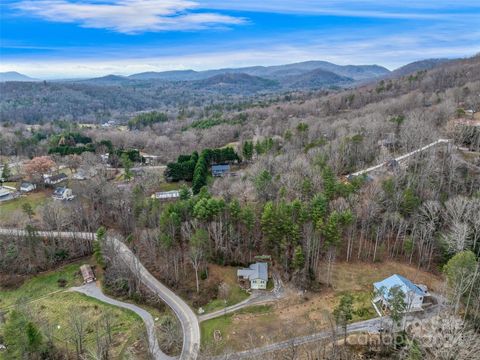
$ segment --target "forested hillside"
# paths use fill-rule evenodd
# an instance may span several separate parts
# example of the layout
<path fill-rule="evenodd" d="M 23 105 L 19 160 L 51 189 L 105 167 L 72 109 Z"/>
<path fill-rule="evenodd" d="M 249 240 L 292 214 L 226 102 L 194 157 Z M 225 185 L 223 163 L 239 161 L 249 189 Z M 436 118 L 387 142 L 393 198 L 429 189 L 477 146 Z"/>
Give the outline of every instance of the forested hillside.
<path fill-rule="evenodd" d="M 114 293 L 126 296 L 140 296 L 142 289 L 135 274 L 125 270 L 116 259 L 115 249 L 97 241 L 93 249 L 73 243 L 34 241 L 36 229 L 92 232 L 103 226 L 123 239 L 149 271 L 197 308 L 207 306 L 212 298 L 220 299 L 219 285 L 209 282 L 209 266 L 247 266 L 259 255 L 270 255 L 275 273 L 303 295 L 332 288 L 336 266 L 355 263 L 371 266 L 392 261 L 433 274 L 443 274 L 446 280 L 445 297 L 455 315 L 459 314 L 477 330 L 480 325 L 480 303 L 478 261 L 480 249 L 480 122 L 480 61 L 478 57 L 449 62 L 397 78 L 385 79 L 355 88 L 328 92 L 294 92 L 263 101 L 212 104 L 174 113 L 151 112 L 129 117 L 129 128 L 82 128 L 72 122 L 58 121 L 31 128 L 18 124 L 3 125 L 0 138 L 0 156 L 35 158 L 18 171 L 37 176 L 35 165 L 48 163 L 52 167 L 95 169 L 96 175 L 73 187 L 78 200 L 70 202 L 47 202 L 36 207 L 34 214 L 27 208 L 8 218 L 4 226 L 25 227 L 33 231 L 16 243 L 0 242 L 0 270 L 9 278 L 46 269 L 64 260 L 92 251 L 105 269 L 105 285 Z M 61 91 L 65 85 L 74 92 L 86 85 L 24 84 L 26 88 L 38 86 Z M 228 163 L 232 170 L 224 176 L 212 176 L 212 165 Z M 179 190 L 173 202 L 156 199 L 157 191 Z M 236 74 L 206 80 L 224 88 Z M 144 166 L 146 153 L 155 155 L 156 166 Z M 355 176 L 356 172 L 378 164 L 380 169 Z M 264 82 L 248 74 L 242 81 Z M 97 87 L 113 93 L 123 87 Z M 142 99 L 141 94 L 145 89 L 139 88 L 133 93 Z M 18 264 L 33 263 L 27 270 Z M 397 356 L 391 348 L 388 356 Z M 4 87 L 21 85 L 6 83 Z"/>
<path fill-rule="evenodd" d="M 125 117 L 139 111 L 150 110 L 160 110 L 175 113 L 181 108 L 198 108 L 210 104 L 233 104 L 241 100 L 247 101 L 264 96 L 271 98 L 279 94 L 300 90 L 337 89 L 354 85 L 361 81 L 367 81 L 389 74 L 388 70 L 377 65 L 341 66 L 319 60 L 301 63 L 277 66 L 211 70 L 198 72 L 192 70 L 134 74 L 128 77 L 109 75 L 97 78 L 72 81 L 42 82 L 38 83 L 14 81 L 15 79 L 25 81 L 28 77 L 12 77 L 5 73 L 3 81 L 0 77 L 0 104 L 1 114 L 0 121 L 35 123 L 61 119 L 82 122 L 100 122 L 112 118 L 123 121 Z"/>

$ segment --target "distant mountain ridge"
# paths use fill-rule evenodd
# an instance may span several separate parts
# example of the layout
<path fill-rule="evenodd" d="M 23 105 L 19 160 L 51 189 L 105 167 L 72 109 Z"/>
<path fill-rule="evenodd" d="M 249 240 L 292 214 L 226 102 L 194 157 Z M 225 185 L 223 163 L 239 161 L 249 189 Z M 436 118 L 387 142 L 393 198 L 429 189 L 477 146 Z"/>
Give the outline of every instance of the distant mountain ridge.
<path fill-rule="evenodd" d="M 73 79 L 58 79 L 53 81 L 60 82 L 64 81 L 73 82 L 84 82 L 108 85 L 123 83 L 130 80 L 143 81 L 159 80 L 166 81 L 193 81 L 204 80 L 221 74 L 244 74 L 275 81 L 291 83 L 291 77 L 296 76 L 306 77 L 309 72 L 316 70 L 316 78 L 324 71 L 332 73 L 345 78 L 349 78 L 352 83 L 373 80 L 388 77 L 401 77 L 419 71 L 432 69 L 453 59 L 438 58 L 421 60 L 410 63 L 391 71 L 379 65 L 339 65 L 325 61 L 313 60 L 282 65 L 242 67 L 238 68 L 226 68 L 198 71 L 190 69 L 184 70 L 173 70 L 157 72 L 153 71 L 132 74 L 128 76 L 115 75 L 111 74 L 95 78 Z M 13 71 L 0 72 L 0 82 L 13 81 L 41 81 L 23 74 Z M 313 79 L 310 83 L 316 83 Z M 332 76 L 324 73 L 328 77 Z"/>
<path fill-rule="evenodd" d="M 376 66 L 345 66 L 331 65 L 315 61 L 282 66 L 242 68 L 242 73 L 233 69 L 213 70 L 198 72 L 191 70 L 136 74 L 140 78 L 134 79 L 126 76 L 110 75 L 92 79 L 51 80 L 42 82 L 12 81 L 0 81 L 0 106 L 2 110 L 0 120 L 36 123 L 57 118 L 70 118 L 77 121 L 97 122 L 103 119 L 123 119 L 140 111 L 152 110 L 176 112 L 180 109 L 196 108 L 206 105 L 213 106 L 229 104 L 241 104 L 253 101 L 260 104 L 289 95 L 291 91 L 298 92 L 316 90 L 339 90 L 343 88 L 353 88 L 358 85 L 377 90 L 378 80 L 393 79 L 399 88 L 394 86 L 390 92 L 401 94 L 403 90 L 409 89 L 423 79 L 424 75 L 406 79 L 403 74 L 416 74 L 420 69 L 433 68 L 432 75 L 447 69 L 450 74 L 455 74 L 456 68 L 461 69 L 462 73 L 447 80 L 454 84 L 464 81 L 466 76 L 475 78 L 479 56 L 471 58 L 454 60 L 432 59 L 413 63 L 391 72 L 380 69 Z M 373 78 L 369 76 L 387 72 L 387 75 Z M 152 75 L 159 79 L 151 79 Z M 325 66 L 334 71 L 326 70 Z M 347 76 L 338 73 L 352 75 Z"/>
<path fill-rule="evenodd" d="M 280 80 L 287 77 L 301 75 L 317 69 L 332 72 L 338 75 L 350 78 L 354 80 L 361 80 L 370 79 L 387 75 L 391 72 L 387 69 L 378 65 L 338 65 L 324 61 L 308 61 L 283 65 L 267 66 L 257 66 L 238 68 L 227 68 L 201 71 L 189 70 L 179 70 L 160 72 L 146 72 L 137 74 L 133 74 L 127 77 L 134 80 L 141 80 L 158 79 L 172 81 L 187 81 L 200 80 L 221 74 L 241 73 L 273 80 Z"/>
<path fill-rule="evenodd" d="M 40 81 L 37 79 L 35 79 L 23 74 L 14 71 L 10 71 L 8 72 L 0 72 L 0 82 L 15 81 Z"/>
<path fill-rule="evenodd" d="M 169 87 L 169 83 L 176 83 L 178 87 L 186 90 L 202 90 L 208 92 L 220 92 L 228 94 L 249 94 L 263 92 L 298 90 L 312 90 L 345 87 L 352 86 L 359 83 L 387 76 L 391 72 L 387 69 L 377 65 L 338 65 L 324 61 L 307 61 L 292 64 L 269 66 L 257 66 L 238 68 L 226 68 L 201 71 L 190 70 L 176 70 L 160 72 L 146 72 L 125 76 L 109 75 L 97 78 L 77 81 L 83 83 L 101 85 L 128 86 L 140 82 L 144 85 Z"/>

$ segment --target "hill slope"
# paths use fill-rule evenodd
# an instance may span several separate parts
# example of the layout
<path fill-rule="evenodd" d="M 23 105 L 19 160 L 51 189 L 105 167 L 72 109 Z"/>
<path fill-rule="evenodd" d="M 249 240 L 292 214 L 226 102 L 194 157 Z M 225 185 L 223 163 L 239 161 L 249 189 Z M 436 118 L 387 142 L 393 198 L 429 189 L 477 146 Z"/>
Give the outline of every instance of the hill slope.
<path fill-rule="evenodd" d="M 417 61 L 410 63 L 392 71 L 390 74 L 391 77 L 399 77 L 408 75 L 414 73 L 418 71 L 429 70 L 433 69 L 439 66 L 452 60 L 441 58 L 439 59 L 429 59 Z"/>
<path fill-rule="evenodd" d="M 0 72 L 0 82 L 13 81 L 38 81 L 38 80 L 25 75 L 14 71 L 10 71 L 12 72 Z"/>

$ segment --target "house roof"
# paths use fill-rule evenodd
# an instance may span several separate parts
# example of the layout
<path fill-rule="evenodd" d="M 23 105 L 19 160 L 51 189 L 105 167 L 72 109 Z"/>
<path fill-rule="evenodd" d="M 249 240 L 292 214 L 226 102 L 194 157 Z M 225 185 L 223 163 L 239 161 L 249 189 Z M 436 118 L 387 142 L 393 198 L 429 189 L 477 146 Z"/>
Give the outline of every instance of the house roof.
<path fill-rule="evenodd" d="M 59 174 L 54 175 L 48 178 L 48 181 L 51 182 L 55 182 L 61 180 L 69 178 L 67 176 L 67 175 L 63 173 L 59 173 Z"/>
<path fill-rule="evenodd" d="M 0 197 L 6 196 L 11 194 L 11 190 L 10 192 L 9 190 L 2 187 L 0 187 Z"/>
<path fill-rule="evenodd" d="M 57 187 L 54 191 L 54 193 L 52 194 L 57 195 L 61 195 L 68 189 L 64 187 Z"/>
<path fill-rule="evenodd" d="M 250 280 L 258 279 L 262 279 L 263 280 L 268 281 L 268 264 L 263 262 L 258 262 L 253 264 L 252 264 L 248 267 L 250 268 L 238 269 L 237 272 L 237 276 L 241 276 Z"/>
<path fill-rule="evenodd" d="M 423 296 L 426 292 L 412 282 L 406 278 L 397 274 L 395 274 L 379 282 L 373 284 L 376 289 L 382 291 L 384 295 L 388 295 L 390 289 L 396 287 L 400 287 L 404 294 L 411 292 L 415 293 L 415 294 Z"/>
<path fill-rule="evenodd" d="M 177 190 L 171 190 L 173 191 L 159 192 L 155 193 L 155 198 L 160 199 L 178 198 L 180 196 L 180 192 Z"/>
<path fill-rule="evenodd" d="M 212 165 L 212 171 L 228 171 L 230 169 L 230 165 L 228 164 L 214 164 L 216 165 Z"/>

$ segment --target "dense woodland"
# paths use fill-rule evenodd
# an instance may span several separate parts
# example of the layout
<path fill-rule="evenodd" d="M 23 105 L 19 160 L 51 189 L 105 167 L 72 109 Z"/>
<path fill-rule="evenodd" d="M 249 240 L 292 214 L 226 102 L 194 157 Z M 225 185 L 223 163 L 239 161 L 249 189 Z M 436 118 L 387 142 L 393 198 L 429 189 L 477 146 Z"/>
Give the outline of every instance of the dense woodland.
<path fill-rule="evenodd" d="M 381 81 L 355 89 L 328 93 L 299 93 L 261 105 L 215 106 L 170 118 L 142 117 L 132 123 L 132 131 L 75 129 L 96 142 L 108 140 L 116 148 L 139 148 L 159 155 L 162 162 L 169 163 L 168 180 L 194 180 L 194 195 L 183 186 L 179 201 L 164 204 L 149 197 L 161 175 L 148 175 L 133 181 L 128 189 L 118 187 L 102 176 L 97 176 L 75 190 L 82 201 L 46 205 L 36 223 L 24 217 L 23 224 L 42 229 L 96 231 L 101 225 L 120 234 L 153 273 L 181 294 L 193 298 L 194 307 L 203 305 L 212 289 L 201 288 L 201 279 L 208 276 L 207 263 L 246 265 L 258 254 L 273 255 L 276 270 L 284 279 L 300 289 L 316 289 L 330 285 L 331 270 L 337 261 L 355 261 L 376 262 L 394 258 L 433 272 L 446 271 L 454 312 L 460 312 L 478 328 L 480 324 L 480 277 L 478 273 L 480 248 L 480 132 L 453 125 L 469 109 L 480 111 L 480 60 L 479 56 L 445 64 L 435 69 Z M 34 272 L 54 265 L 58 250 L 63 250 L 72 258 L 82 249 L 66 249 L 62 243 L 52 252 L 50 242 L 34 241 L 30 239 L 13 244 L 0 243 L 0 269 L 5 273 L 16 274 L 20 271 L 10 264 L 30 263 L 29 271 Z M 1 131 L 0 148 L 1 155 L 40 156 L 48 152 L 50 138 L 62 130 L 63 123 L 49 123 L 32 132 L 19 124 L 10 124 Z M 213 180 L 208 174 L 212 149 L 231 143 L 236 141 L 238 153 L 243 160 L 239 176 Z M 439 139 L 453 138 L 456 145 L 443 144 L 415 156 L 406 163 L 374 175 L 345 179 L 349 173 L 388 160 Z M 107 261 L 105 265 L 111 290 L 136 292 L 133 277 Z M 92 163 L 101 151 L 79 154 L 78 162 Z M 111 250 L 100 246 L 96 252 L 111 259 Z M 470 156 L 458 150 L 455 145 L 469 148 Z M 203 178 L 195 186 L 196 167 Z M 70 155 L 62 154 L 55 160 L 66 162 Z M 320 272 L 320 263 L 327 264 L 327 272 Z M 194 276 L 196 289 L 187 286 Z M 38 258 L 37 252 L 49 255 Z"/>

